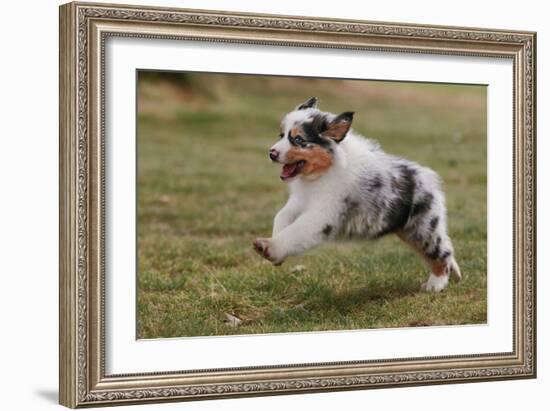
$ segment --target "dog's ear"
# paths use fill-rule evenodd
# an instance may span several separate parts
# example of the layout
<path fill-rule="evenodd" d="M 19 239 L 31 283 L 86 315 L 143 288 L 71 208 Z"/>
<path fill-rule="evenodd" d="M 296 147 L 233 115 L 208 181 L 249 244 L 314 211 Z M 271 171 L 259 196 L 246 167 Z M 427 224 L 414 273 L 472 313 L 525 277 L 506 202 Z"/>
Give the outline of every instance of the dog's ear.
<path fill-rule="evenodd" d="M 345 112 L 340 114 L 327 124 L 326 130 L 321 133 L 322 136 L 333 140 L 338 143 L 344 139 L 348 132 L 351 126 L 353 120 L 354 112 Z"/>
<path fill-rule="evenodd" d="M 318 101 L 317 97 L 311 97 L 311 98 L 299 105 L 295 108 L 296 112 L 298 110 L 303 110 L 309 108 L 316 108 L 318 103 Z"/>

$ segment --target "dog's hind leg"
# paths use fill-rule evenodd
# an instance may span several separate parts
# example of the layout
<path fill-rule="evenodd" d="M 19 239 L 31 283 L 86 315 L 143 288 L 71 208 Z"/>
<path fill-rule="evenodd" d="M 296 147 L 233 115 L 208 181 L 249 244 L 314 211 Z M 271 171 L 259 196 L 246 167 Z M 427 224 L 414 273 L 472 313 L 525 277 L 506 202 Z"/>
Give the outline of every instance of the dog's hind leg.
<path fill-rule="evenodd" d="M 460 269 L 454 257 L 454 250 L 450 239 L 444 230 L 441 229 L 431 233 L 409 230 L 405 231 L 401 231 L 397 233 L 400 238 L 414 249 L 426 262 L 431 271 L 427 281 L 422 284 L 422 289 L 428 291 L 438 292 L 443 290 L 447 286 L 451 272 L 455 274 L 458 280 L 462 279 Z"/>
<path fill-rule="evenodd" d="M 444 194 L 441 190 L 440 178 L 432 171 L 425 168 L 417 168 L 415 175 L 415 188 L 410 211 L 407 222 L 398 234 L 400 238 L 413 247 L 427 263 L 430 269 L 430 274 L 427 281 L 421 287 L 427 291 L 439 292 L 447 286 L 451 272 L 455 274 L 459 280 L 461 276 L 460 269 L 455 259 L 453 245 L 447 233 L 447 219 Z"/>

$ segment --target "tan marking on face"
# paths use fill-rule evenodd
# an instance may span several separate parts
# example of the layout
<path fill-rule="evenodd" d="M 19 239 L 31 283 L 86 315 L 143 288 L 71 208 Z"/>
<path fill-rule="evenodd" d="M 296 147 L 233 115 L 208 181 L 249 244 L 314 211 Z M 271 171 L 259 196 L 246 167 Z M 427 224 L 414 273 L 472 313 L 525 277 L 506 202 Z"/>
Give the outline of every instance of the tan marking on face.
<path fill-rule="evenodd" d="M 313 147 L 308 149 L 304 149 L 295 147 L 291 148 L 287 153 L 287 159 L 292 163 L 302 160 L 307 161 L 300 174 L 305 175 L 319 174 L 328 170 L 333 162 L 333 157 L 328 151 L 318 146 Z"/>

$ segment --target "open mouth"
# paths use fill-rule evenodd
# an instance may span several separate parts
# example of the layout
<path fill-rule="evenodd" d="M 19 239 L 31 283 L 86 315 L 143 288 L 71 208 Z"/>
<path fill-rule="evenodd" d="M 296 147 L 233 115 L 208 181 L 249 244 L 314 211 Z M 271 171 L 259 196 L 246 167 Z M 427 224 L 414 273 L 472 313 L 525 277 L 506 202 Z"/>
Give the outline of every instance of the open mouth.
<path fill-rule="evenodd" d="M 296 176 L 301 172 L 306 163 L 303 159 L 299 161 L 294 163 L 288 164 L 284 164 L 280 176 L 281 180 L 287 180 Z"/>

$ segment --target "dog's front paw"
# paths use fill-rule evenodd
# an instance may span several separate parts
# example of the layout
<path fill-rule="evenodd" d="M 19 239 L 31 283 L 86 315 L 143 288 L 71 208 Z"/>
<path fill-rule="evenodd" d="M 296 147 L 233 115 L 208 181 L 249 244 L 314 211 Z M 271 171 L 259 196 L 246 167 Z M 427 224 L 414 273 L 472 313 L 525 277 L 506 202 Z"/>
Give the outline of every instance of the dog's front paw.
<path fill-rule="evenodd" d="M 279 265 L 282 264 L 283 259 L 278 256 L 274 247 L 272 239 L 268 238 L 257 238 L 253 243 L 254 250 L 261 256 L 270 261 L 275 265 Z"/>
<path fill-rule="evenodd" d="M 265 258 L 269 260 L 270 258 L 269 250 L 270 244 L 270 240 L 266 238 L 258 238 L 254 240 L 253 245 L 255 251 L 260 255 Z"/>

